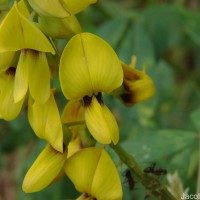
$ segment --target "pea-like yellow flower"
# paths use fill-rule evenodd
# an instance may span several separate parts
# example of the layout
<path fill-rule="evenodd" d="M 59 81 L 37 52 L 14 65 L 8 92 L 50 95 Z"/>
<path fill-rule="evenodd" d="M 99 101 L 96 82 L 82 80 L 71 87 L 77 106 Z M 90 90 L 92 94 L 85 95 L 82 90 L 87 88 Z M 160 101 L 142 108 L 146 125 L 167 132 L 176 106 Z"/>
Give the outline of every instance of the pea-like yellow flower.
<path fill-rule="evenodd" d="M 49 52 L 54 54 L 56 52 L 55 51 L 51 44 L 43 33 L 28 19 L 30 15 L 23 1 L 18 2 L 20 3 L 15 2 L 13 6 L 8 13 L 2 22 L 0 26 L 0 52 L 11 51 L 15 51 L 23 49 L 31 49 L 42 52 Z M 14 35 L 16 37 L 13 37 L 13 33 Z"/>
<path fill-rule="evenodd" d="M 52 1 L 46 0 L 41 1 L 39 0 L 28 0 L 29 3 L 33 9 L 41 15 L 48 16 L 63 18 L 67 17 L 73 14 L 75 14 L 83 10 L 91 4 L 96 3 L 97 0 L 58 0 L 50 0 Z"/>
<path fill-rule="evenodd" d="M 62 114 L 62 118 L 61 119 L 63 123 L 79 123 L 84 122 L 84 108 L 80 101 L 76 100 L 69 101 L 66 105 Z"/>
<path fill-rule="evenodd" d="M 77 19 L 74 15 L 71 15 L 65 18 L 51 17 L 44 16 L 40 15 L 38 19 L 38 27 L 47 35 L 53 38 L 69 38 L 78 33 L 82 32 L 81 26 L 80 25 Z"/>
<path fill-rule="evenodd" d="M 112 200 L 122 200 L 122 189 L 120 179 L 118 173 L 114 164 L 112 160 L 104 149 L 100 147 L 90 147 L 79 151 L 73 155 L 67 160 L 65 164 L 64 169 L 67 175 L 74 184 L 77 190 L 83 194 L 77 199 L 81 200 L 85 199 Z"/>
<path fill-rule="evenodd" d="M 122 68 L 124 74 L 123 85 L 122 87 L 113 92 L 113 94 L 117 94 L 116 96 L 127 106 L 131 106 L 135 105 L 135 104 L 146 100 L 150 98 L 155 95 L 155 87 L 152 79 L 146 74 L 145 69 L 142 71 L 138 70 L 135 68 L 136 64 L 136 56 L 132 56 L 132 62 L 129 66 L 121 61 Z"/>
<path fill-rule="evenodd" d="M 98 141 L 104 144 L 108 144 L 112 142 L 115 144 L 119 141 L 119 130 L 115 119 L 111 112 L 102 101 L 102 92 L 109 93 L 120 86 L 123 80 L 123 72 L 118 58 L 113 49 L 102 39 L 90 33 L 81 33 L 74 36 L 68 43 L 65 48 L 61 57 L 59 72 L 62 91 L 67 99 L 72 100 L 83 100 L 85 113 L 84 111 L 86 125 L 94 138 Z"/>
<path fill-rule="evenodd" d="M 71 131 L 72 137 L 70 142 L 68 145 L 68 158 L 78 151 L 83 148 L 83 145 L 80 134 L 82 134 L 85 132 L 84 115 L 84 108 L 82 104 L 78 101 L 74 100 L 76 101 L 69 101 L 66 105 L 62 114 L 61 121 L 62 119 L 62 123 L 67 124 L 71 124 L 71 126 L 69 126 L 69 130 Z"/>
<path fill-rule="evenodd" d="M 0 72 L 1 72 L 5 71 L 4 72 L 9 68 L 11 67 L 16 53 L 12 51 L 7 51 L 9 52 L 4 52 L 0 53 L 0 62 L 1 60 L 0 67 Z"/>
<path fill-rule="evenodd" d="M 59 176 L 62 171 L 64 165 L 67 158 L 67 151 L 63 153 L 57 151 L 48 144 L 45 148 L 40 154 L 35 161 L 31 167 L 28 171 L 24 179 L 22 187 L 23 191 L 27 193 L 30 193 L 39 191 L 43 189 L 49 185 Z"/>
<path fill-rule="evenodd" d="M 5 120 L 12 120 L 17 117 L 20 112 L 24 102 L 25 98 L 25 97 L 20 100 L 21 101 L 15 102 L 14 101 L 13 93 L 14 89 L 14 81 L 15 73 L 16 69 L 13 67 L 11 67 L 5 71 L 0 73 L 0 118 L 4 119 Z"/>
<path fill-rule="evenodd" d="M 45 52 L 55 53 L 54 49 L 49 41 L 46 37 L 28 18 L 30 14 L 29 13 L 23 1 L 18 2 L 20 3 L 15 2 L 13 6 L 8 13 L 2 22 L 0 26 L 0 54 L 6 52 L 12 56 L 13 52 L 21 50 L 21 54 L 16 70 L 15 80 L 14 87 L 14 101 L 16 102 L 20 101 L 24 98 L 27 93 L 29 89 L 31 95 L 34 99 L 40 103 L 44 103 L 48 99 L 50 95 L 50 72 L 48 64 L 46 57 Z M 4 66 L 1 68 L 5 68 Z"/>
<path fill-rule="evenodd" d="M 29 122 L 34 131 L 38 137 L 47 140 L 53 147 L 55 149 L 60 152 L 63 152 L 63 132 L 62 125 L 60 117 L 59 112 L 53 93 L 52 92 L 49 98 L 44 104 L 40 104 L 32 99 L 33 98 L 29 97 L 28 112 L 28 116 Z"/>

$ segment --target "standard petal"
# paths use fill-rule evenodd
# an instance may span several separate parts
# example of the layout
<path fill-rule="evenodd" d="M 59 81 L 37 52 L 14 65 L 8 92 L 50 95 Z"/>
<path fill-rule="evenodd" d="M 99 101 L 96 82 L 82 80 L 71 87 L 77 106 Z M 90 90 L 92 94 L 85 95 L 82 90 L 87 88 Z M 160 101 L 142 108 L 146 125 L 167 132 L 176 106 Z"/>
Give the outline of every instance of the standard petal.
<path fill-rule="evenodd" d="M 89 6 L 89 5 L 97 2 L 97 0 L 83 0 L 85 1 L 81 0 L 63 0 L 63 1 L 67 7 L 70 11 L 71 12 L 74 14 L 75 14 L 83 10 Z"/>
<path fill-rule="evenodd" d="M 103 149 L 101 148 L 84 148 L 83 150 L 79 151 L 69 158 L 66 162 L 64 169 L 67 175 L 74 184 L 77 190 L 81 192 L 90 194 L 91 190 L 91 186 L 96 169 L 96 168 L 98 164 L 101 153 Z"/>
<path fill-rule="evenodd" d="M 104 104 L 100 104 L 97 100 L 96 97 L 92 97 L 92 100 L 90 105 L 85 107 L 85 118 L 86 124 L 90 132 L 95 139 L 99 142 L 103 144 L 110 144 L 112 140 L 115 145 L 118 142 L 119 138 L 119 132 L 118 127 L 116 121 L 114 117 L 110 111 Z"/>
<path fill-rule="evenodd" d="M 80 99 L 84 96 L 87 95 L 91 95 L 93 90 L 92 89 L 91 80 L 88 72 L 87 61 L 85 58 L 81 38 L 79 33 L 78 35 L 74 36 L 68 43 L 63 52 L 60 61 L 59 73 L 60 79 L 61 87 L 64 94 L 67 99 Z"/>
<path fill-rule="evenodd" d="M 30 193 L 39 191 L 46 187 L 55 179 L 62 169 L 67 158 L 67 153 L 62 153 L 58 152 L 55 150 L 49 145 L 48 144 L 45 148 L 37 158 L 31 167 L 28 171 L 24 179 L 22 187 L 23 191 L 27 193 Z"/>
<path fill-rule="evenodd" d="M 70 12 L 65 6 L 62 2 L 63 1 L 54 0 L 48 1 L 50 0 L 28 0 L 29 3 L 34 10 L 40 14 L 45 16 L 49 16 L 62 18 L 70 16 Z"/>
<path fill-rule="evenodd" d="M 19 11 L 17 2 L 15 2 L 13 6 L 7 15 L 2 22 L 0 26 L 0 52 L 9 51 L 15 51 L 23 49 L 32 49 L 43 52 L 50 52 L 54 55 L 55 51 L 51 44 L 44 34 L 31 22 L 23 15 L 24 11 L 23 10 L 23 14 Z M 23 7 L 20 4 L 19 8 Z M 14 32 L 14 36 L 13 38 L 13 34 Z"/>
<path fill-rule="evenodd" d="M 90 33 L 82 33 L 74 36 L 69 42 L 65 48 L 62 55 L 60 65 L 60 75 L 61 87 L 64 94 L 66 98 L 71 99 L 78 99 L 82 98 L 87 95 L 90 96 L 100 91 L 109 93 L 110 92 L 121 85 L 123 80 L 123 72 L 119 61 L 117 56 L 112 48 L 101 38 Z"/>
<path fill-rule="evenodd" d="M 108 154 L 105 150 L 103 150 L 100 157 L 95 173 L 92 184 L 91 191 L 91 195 L 95 197 L 99 200 L 122 200 L 122 188 L 120 179 L 116 168 L 112 160 Z"/>
<path fill-rule="evenodd" d="M 45 103 L 50 96 L 50 71 L 45 53 L 31 50 L 26 50 L 27 61 L 29 65 L 29 87 L 30 93 L 34 100 L 39 103 Z"/>
<path fill-rule="evenodd" d="M 102 39 L 101 38 L 90 33 L 82 33 L 80 35 L 84 52 L 84 54 L 87 65 L 89 72 L 90 77 L 92 81 L 93 92 L 95 93 L 100 91 L 103 92 L 109 93 L 110 92 L 121 85 L 123 80 L 123 72 L 121 66 L 121 65 L 116 54 L 110 45 L 107 43 Z"/>

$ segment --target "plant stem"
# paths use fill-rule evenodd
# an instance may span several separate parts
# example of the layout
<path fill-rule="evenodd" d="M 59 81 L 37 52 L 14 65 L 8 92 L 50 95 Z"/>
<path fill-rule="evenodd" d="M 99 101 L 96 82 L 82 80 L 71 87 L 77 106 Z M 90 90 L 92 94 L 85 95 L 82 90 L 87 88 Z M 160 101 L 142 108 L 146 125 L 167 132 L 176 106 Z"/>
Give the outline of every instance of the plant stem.
<path fill-rule="evenodd" d="M 144 187 L 150 191 L 150 193 L 149 194 L 155 197 L 160 200 L 177 200 L 172 195 L 167 189 L 166 186 L 162 185 L 159 180 L 155 177 L 151 175 L 144 173 L 140 166 L 137 163 L 133 156 L 132 156 L 125 151 L 119 144 L 115 145 L 111 144 L 111 148 L 117 153 L 122 162 L 126 164 L 135 175 L 139 181 L 143 184 Z"/>

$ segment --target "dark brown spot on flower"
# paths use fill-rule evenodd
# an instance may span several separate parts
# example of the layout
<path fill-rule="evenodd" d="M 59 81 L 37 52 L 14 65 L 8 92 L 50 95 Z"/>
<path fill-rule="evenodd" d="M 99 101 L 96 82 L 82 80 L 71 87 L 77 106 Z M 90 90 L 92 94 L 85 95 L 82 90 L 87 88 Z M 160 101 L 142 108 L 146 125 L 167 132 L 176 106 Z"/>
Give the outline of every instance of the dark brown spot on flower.
<path fill-rule="evenodd" d="M 121 98 L 124 103 L 130 103 L 132 99 L 132 95 L 128 93 L 123 93 L 125 94 L 120 95 Z"/>
<path fill-rule="evenodd" d="M 92 99 L 92 97 L 86 96 L 83 97 L 84 105 L 85 107 L 89 107 L 91 103 Z"/>
<path fill-rule="evenodd" d="M 24 49 L 20 51 L 24 54 L 30 54 L 34 57 L 38 57 L 38 56 L 40 52 L 32 49 Z"/>
<path fill-rule="evenodd" d="M 92 197 L 92 196 L 86 193 L 84 193 L 83 196 L 84 199 L 87 199 L 88 197 Z M 92 198 L 92 200 L 98 200 L 96 198 Z"/>
<path fill-rule="evenodd" d="M 93 96 L 89 97 L 90 96 L 84 96 L 83 98 L 84 106 L 86 107 L 90 106 L 90 105 L 92 101 Z M 100 92 L 96 95 L 94 95 L 99 103 L 99 104 L 103 104 L 102 93 Z"/>
<path fill-rule="evenodd" d="M 15 76 L 16 68 L 15 67 L 11 67 L 6 70 L 6 74 L 13 77 Z"/>
<path fill-rule="evenodd" d="M 103 104 L 102 94 L 103 93 L 99 92 L 96 97 L 98 102 L 100 103 L 98 104 Z"/>

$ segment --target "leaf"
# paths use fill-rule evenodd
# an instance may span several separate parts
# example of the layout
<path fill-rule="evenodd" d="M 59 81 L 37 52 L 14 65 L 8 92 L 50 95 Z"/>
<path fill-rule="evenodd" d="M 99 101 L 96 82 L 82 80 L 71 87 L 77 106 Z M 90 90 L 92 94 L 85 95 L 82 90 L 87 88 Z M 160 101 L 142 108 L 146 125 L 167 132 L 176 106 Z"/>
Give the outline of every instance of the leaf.
<path fill-rule="evenodd" d="M 101 36 L 104 39 L 114 48 L 118 48 L 117 47 L 119 43 L 123 37 L 124 31 L 126 30 L 128 23 L 128 19 L 126 18 L 117 18 L 108 21 L 101 26 L 97 31 L 97 35 Z"/>
<path fill-rule="evenodd" d="M 153 65 L 154 63 L 154 51 L 152 43 L 144 27 L 140 22 L 141 21 L 136 21 L 130 25 L 126 33 L 123 37 L 123 39 L 121 43 L 121 45 L 118 50 L 119 57 L 123 60 L 128 63 L 130 63 L 130 59 L 132 55 L 136 55 L 137 57 L 137 67 L 138 65 L 140 69 L 144 63 L 146 66 Z"/>
<path fill-rule="evenodd" d="M 144 19 L 147 29 L 147 31 L 154 44 L 157 56 L 161 56 L 169 47 L 172 47 L 178 44 L 182 41 L 182 34 L 181 29 L 183 21 L 184 23 L 183 17 L 179 14 L 182 12 L 183 8 L 179 6 L 172 4 L 163 4 L 161 5 L 157 5 L 149 7 L 142 13 L 145 20 Z"/>
<path fill-rule="evenodd" d="M 200 130 L 200 108 L 192 112 L 191 117 L 191 119 L 193 123 L 199 132 Z"/>
<path fill-rule="evenodd" d="M 123 143 L 122 144 L 128 152 L 129 152 L 134 155 L 135 155 L 136 159 L 137 159 L 144 162 L 148 161 L 150 162 L 161 159 L 164 157 L 174 154 L 179 153 L 177 152 L 181 151 L 186 148 L 194 147 L 198 148 L 198 145 L 196 135 L 194 132 L 179 130 L 173 130 L 168 129 L 170 130 L 158 130 L 154 132 L 150 132 L 143 134 L 141 133 L 131 138 L 127 141 Z"/>

